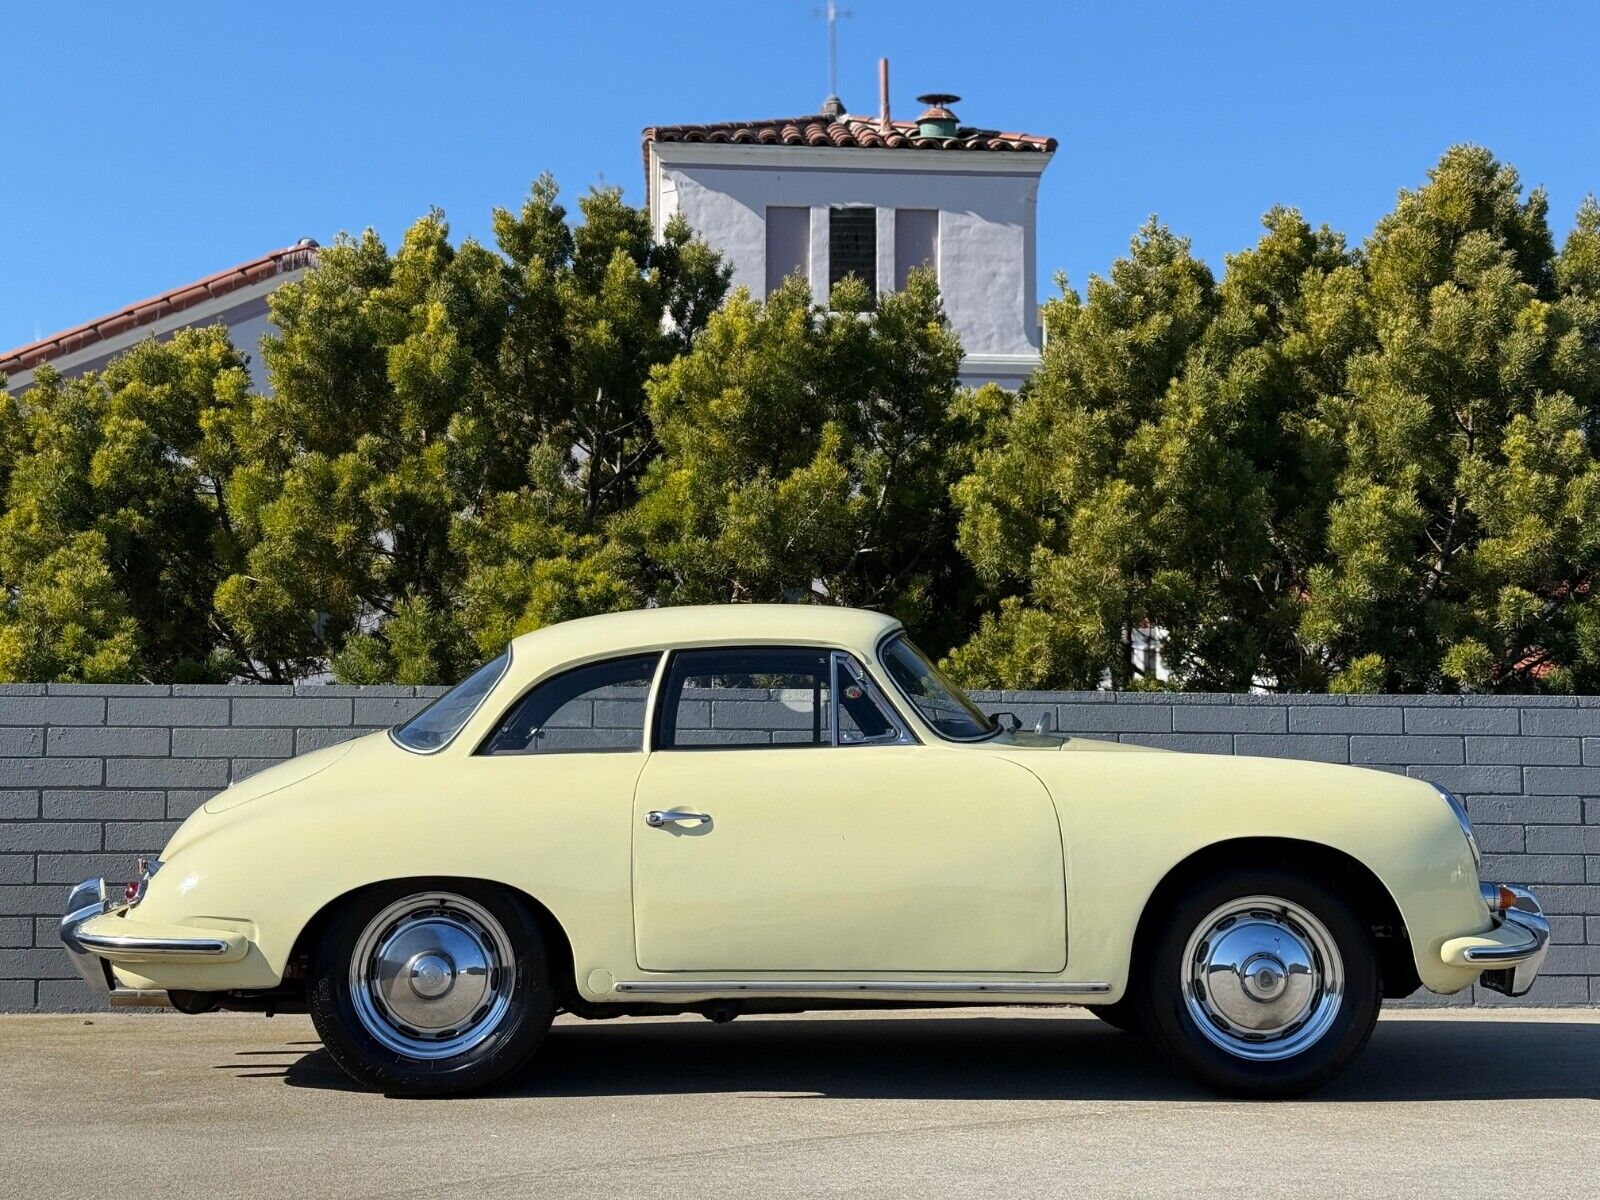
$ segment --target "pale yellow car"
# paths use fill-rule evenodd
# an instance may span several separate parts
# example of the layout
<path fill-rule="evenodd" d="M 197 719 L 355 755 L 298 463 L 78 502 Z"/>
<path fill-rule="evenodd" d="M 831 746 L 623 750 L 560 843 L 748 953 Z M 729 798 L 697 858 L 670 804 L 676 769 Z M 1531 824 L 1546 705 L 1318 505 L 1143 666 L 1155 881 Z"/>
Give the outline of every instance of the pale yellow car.
<path fill-rule="evenodd" d="M 169 1003 L 183 1011 L 308 1009 L 329 1052 L 360 1083 L 394 1094 L 446 1094 L 481 1087 L 525 1065 L 559 1010 L 587 1018 L 694 1011 L 721 1020 L 743 1013 L 937 1004 L 1083 1005 L 1117 1027 L 1139 1031 L 1211 1086 L 1245 1096 L 1291 1095 L 1329 1081 L 1368 1041 L 1383 998 L 1483 984 L 1514 996 L 1528 990 L 1544 959 L 1549 928 L 1530 892 L 1479 880 L 1477 846 L 1464 809 L 1446 790 L 1394 774 L 1314 763 L 1173 753 L 1018 729 L 982 713 L 882 614 L 810 605 L 658 609 L 578 620 L 524 636 L 407 724 L 294 759 L 231 786 L 198 809 L 125 892 L 93 879 L 73 890 L 61 937 L 84 979 L 119 1003 Z"/>

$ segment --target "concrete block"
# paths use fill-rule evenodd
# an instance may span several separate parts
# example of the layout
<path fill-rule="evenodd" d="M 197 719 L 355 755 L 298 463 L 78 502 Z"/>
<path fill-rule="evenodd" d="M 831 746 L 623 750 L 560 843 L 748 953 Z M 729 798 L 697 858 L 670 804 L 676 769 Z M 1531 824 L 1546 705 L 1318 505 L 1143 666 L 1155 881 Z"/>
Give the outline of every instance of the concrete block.
<path fill-rule="evenodd" d="M 107 787 L 142 788 L 222 788 L 229 782 L 228 760 L 193 758 L 141 759 L 119 759 L 107 759 L 105 765 Z"/>
<path fill-rule="evenodd" d="M 1343 735 L 1331 734 L 1238 734 L 1234 736 L 1234 754 L 1338 763 L 1349 762 L 1349 738 Z"/>
<path fill-rule="evenodd" d="M 1473 985 L 1474 1005 L 1481 1007 L 1565 1007 L 1588 1004 L 1588 978 L 1580 976 L 1561 976 L 1542 974 L 1535 982 L 1530 992 L 1521 997 L 1507 997 L 1478 985 Z"/>
<path fill-rule="evenodd" d="M 59 949 L 36 948 L 32 949 L 0 949 L 0 979 L 38 980 L 48 978 L 76 978 L 76 972 Z"/>
<path fill-rule="evenodd" d="M 1524 826 L 1517 824 L 1491 824 L 1474 822 L 1475 835 L 1483 852 L 1508 854 L 1521 853 L 1526 849 L 1524 830 Z"/>
<path fill-rule="evenodd" d="M 1581 760 L 1580 740 L 1573 738 L 1536 737 L 1517 735 L 1502 736 L 1468 736 L 1465 740 L 1466 761 L 1471 764 L 1558 765 L 1579 765 Z"/>
<path fill-rule="evenodd" d="M 1524 770 L 1525 793 L 1532 795 L 1576 795 L 1593 796 L 1600 795 L 1600 767 L 1559 767 L 1531 766 Z"/>
<path fill-rule="evenodd" d="M 32 884 L 35 880 L 35 857 L 30 853 L 0 853 L 0 885 Z M 16 848 L 9 846 L 4 836 L 4 832 L 0 829 L 0 851 Z"/>
<path fill-rule="evenodd" d="M 1272 705 L 1215 707 L 1178 707 L 1172 711 L 1172 728 L 1175 733 L 1196 732 L 1217 732 L 1262 734 L 1288 733 L 1287 708 L 1279 704 Z"/>
<path fill-rule="evenodd" d="M 133 820 L 159 818 L 165 815 L 166 796 L 160 790 L 87 789 L 83 790 L 48 790 L 43 793 L 43 811 L 46 818 L 52 820 Z"/>
<path fill-rule="evenodd" d="M 71 788 L 98 786 L 102 781 L 102 765 L 100 759 L 0 758 L 0 788 L 17 789 L 48 788 L 52 787 Z"/>
<path fill-rule="evenodd" d="M 1493 824 L 1512 823 L 1577 824 L 1582 820 L 1583 806 L 1579 799 L 1571 797 L 1536 797 L 1468 795 L 1456 792 L 1462 797 L 1475 824 L 1480 822 Z"/>
<path fill-rule="evenodd" d="M 0 853 L 18 853 L 98 850 L 101 845 L 101 829 L 99 823 L 59 821 L 37 821 L 33 822 L 0 822 Z"/>
<path fill-rule="evenodd" d="M 0 915 L 24 915 L 31 916 L 53 914 L 58 917 L 62 913 L 69 889 L 58 885 L 20 885 L 0 884 Z"/>
<path fill-rule="evenodd" d="M 1153 733 L 1171 732 L 1173 728 L 1172 710 L 1163 706 L 1139 705 L 1077 704 L 1060 704 L 1055 711 L 1058 731 L 1070 733 L 1148 732 Z"/>
<path fill-rule="evenodd" d="M 1471 735 L 1518 734 L 1518 710 L 1512 707 L 1494 708 L 1481 707 L 1461 708 L 1408 707 L 1403 710 L 1405 732 L 1411 734 L 1434 735 Z"/>
<path fill-rule="evenodd" d="M 35 1000 L 35 984 L 33 980 L 0 980 L 0 1012 L 11 1013 L 33 1012 Z"/>
<path fill-rule="evenodd" d="M 1583 855 L 1577 854 L 1525 854 L 1485 854 L 1481 870 L 1482 878 L 1522 884 L 1585 884 Z"/>
<path fill-rule="evenodd" d="M 388 727 L 404 723 L 425 709 L 432 701 L 426 698 L 363 698 L 353 701 L 353 717 L 344 724 L 354 724 L 359 726 Z M 298 722 L 291 723 L 308 725 L 314 722 Z"/>
<path fill-rule="evenodd" d="M 1225 733 L 1156 733 L 1136 732 L 1118 734 L 1117 741 L 1161 749 L 1185 752 L 1217 754 L 1232 754 L 1232 735 Z"/>
<path fill-rule="evenodd" d="M 331 727 L 298 729 L 294 730 L 294 754 L 299 755 L 366 736 L 376 730 L 358 727 Z"/>
<path fill-rule="evenodd" d="M 218 792 L 220 788 L 206 789 L 169 789 L 166 794 L 166 816 L 170 819 L 183 819 L 190 815 Z"/>
<path fill-rule="evenodd" d="M 109 1000 L 75 977 L 68 979 L 40 979 L 37 984 L 36 1009 L 42 1012 L 101 1012 L 110 1011 Z"/>
<path fill-rule="evenodd" d="M 352 724 L 353 701 L 348 698 L 317 699 L 291 696 L 284 698 L 233 698 L 232 703 L 232 723 L 236 726 L 348 726 Z M 364 724 L 377 723 L 363 720 Z"/>
<path fill-rule="evenodd" d="M 1514 795 L 1522 792 L 1522 768 L 1511 766 L 1459 765 L 1420 763 L 1406 767 L 1406 773 L 1413 777 L 1426 779 L 1448 789 L 1459 796 L 1478 794 L 1503 794 Z"/>
<path fill-rule="evenodd" d="M 255 758 L 289 758 L 295 753 L 295 729 L 276 727 L 256 727 L 252 728 L 182 728 L 172 730 L 172 753 L 175 757 L 208 758 L 250 757 Z"/>
<path fill-rule="evenodd" d="M 1567 737 L 1600 736 L 1600 712 L 1592 709 L 1525 709 L 1521 713 L 1521 732 L 1529 736 L 1560 736 Z"/>
<path fill-rule="evenodd" d="M 1403 711 L 1393 707 L 1300 706 L 1298 696 L 1288 709 L 1288 732 L 1300 734 L 1398 734 L 1403 732 Z"/>
<path fill-rule="evenodd" d="M 1357 764 L 1380 763 L 1415 765 L 1450 765 L 1464 763 L 1463 740 L 1457 737 L 1399 735 L 1352 735 L 1350 741 L 1350 761 Z"/>
<path fill-rule="evenodd" d="M 135 856 L 153 856 L 158 855 L 183 822 L 154 820 L 150 821 L 121 821 L 107 822 L 104 828 L 103 840 L 106 851 L 119 851 Z"/>
<path fill-rule="evenodd" d="M 97 876 L 104 877 L 109 884 L 123 885 L 135 876 L 135 855 L 124 852 L 103 852 L 87 854 L 39 854 L 37 861 L 37 884 L 57 884 L 64 888 Z M 59 904 L 56 909 L 59 915 Z"/>
<path fill-rule="evenodd" d="M 26 948 L 34 946 L 34 922 L 27 917 L 17 916 L 0 917 L 0 948 Z"/>
<path fill-rule="evenodd" d="M 716 729 L 743 730 L 811 729 L 813 718 L 808 706 L 804 711 L 779 701 L 715 701 L 712 706 L 712 727 Z"/>
<path fill-rule="evenodd" d="M 1600 826 L 1576 825 L 1528 825 L 1525 830 L 1526 848 L 1529 853 L 1572 854 L 1600 855 Z"/>
<path fill-rule="evenodd" d="M 111 698 L 106 701 L 106 723 L 113 725 L 185 727 L 190 726 L 223 726 L 229 724 L 229 701 L 225 698 L 130 697 L 126 698 Z"/>
<path fill-rule="evenodd" d="M 107 699 L 99 697 L 73 696 L 32 696 L 0 695 L 0 726 L 67 725 L 94 725 L 104 723 L 107 710 Z"/>
<path fill-rule="evenodd" d="M 29 820 L 38 818 L 40 814 L 39 792 L 31 789 L 12 789 L 0 791 L 0 821 Z"/>
<path fill-rule="evenodd" d="M 47 754 L 54 757 L 166 756 L 170 747 L 170 730 L 164 727 L 118 726 L 56 727 L 49 731 Z"/>

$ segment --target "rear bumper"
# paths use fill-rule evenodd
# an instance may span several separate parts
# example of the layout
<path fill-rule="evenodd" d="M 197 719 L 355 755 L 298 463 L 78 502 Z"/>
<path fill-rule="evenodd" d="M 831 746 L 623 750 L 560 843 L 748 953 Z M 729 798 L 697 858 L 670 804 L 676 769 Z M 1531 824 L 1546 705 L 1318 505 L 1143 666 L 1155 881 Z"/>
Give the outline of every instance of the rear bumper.
<path fill-rule="evenodd" d="M 236 935 L 195 933 L 163 926 L 152 926 L 121 918 L 126 909 L 107 899 L 104 879 L 90 879 L 71 889 L 60 926 L 60 938 L 70 963 L 92 991 L 119 1007 L 144 1007 L 168 1004 L 166 991 L 122 987 L 112 967 L 113 962 L 229 961 L 244 953 L 243 939 Z"/>
<path fill-rule="evenodd" d="M 1482 970 L 1479 982 L 1489 989 L 1510 996 L 1521 996 L 1530 990 L 1542 967 L 1548 952 L 1550 933 L 1548 922 L 1535 896 L 1527 889 L 1511 885 L 1483 884 L 1481 890 L 1495 924 L 1485 932 L 1446 940 L 1441 949 L 1441 957 L 1449 964 Z"/>

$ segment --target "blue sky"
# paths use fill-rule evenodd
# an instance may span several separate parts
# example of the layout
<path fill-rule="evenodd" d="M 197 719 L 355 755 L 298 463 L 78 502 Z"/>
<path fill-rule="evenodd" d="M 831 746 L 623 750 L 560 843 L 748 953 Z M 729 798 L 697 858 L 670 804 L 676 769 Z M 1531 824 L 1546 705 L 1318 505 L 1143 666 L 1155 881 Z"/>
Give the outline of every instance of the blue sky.
<path fill-rule="evenodd" d="M 639 131 L 646 124 L 814 112 L 827 91 L 825 39 L 815 0 L 728 3 L 436 4 L 277 1 L 273 4 L 7 4 L 0 8 L 0 135 L 9 168 L 0 196 L 0 348 L 12 347 L 296 240 L 373 226 L 390 241 L 432 204 L 445 209 L 457 234 L 485 235 L 493 205 L 514 205 L 540 171 L 553 171 L 570 200 L 595 182 L 620 184 L 634 203 L 643 200 Z M 1284 202 L 1359 239 L 1451 142 L 1480 141 L 1550 192 L 1553 224 L 1563 233 L 1584 193 L 1600 189 L 1600 132 L 1593 87 L 1600 7 L 1591 4 L 1385 3 L 1086 3 L 841 0 L 853 14 L 839 25 L 841 96 L 854 111 L 876 110 L 876 58 L 890 56 L 895 115 L 915 116 L 918 92 L 953 90 L 963 122 L 1056 135 L 1062 146 L 1043 179 L 1039 215 L 1040 280 L 1063 269 L 1076 286 L 1117 258 L 1144 217 L 1156 212 L 1220 270 L 1224 254 L 1253 242 L 1263 210 Z"/>

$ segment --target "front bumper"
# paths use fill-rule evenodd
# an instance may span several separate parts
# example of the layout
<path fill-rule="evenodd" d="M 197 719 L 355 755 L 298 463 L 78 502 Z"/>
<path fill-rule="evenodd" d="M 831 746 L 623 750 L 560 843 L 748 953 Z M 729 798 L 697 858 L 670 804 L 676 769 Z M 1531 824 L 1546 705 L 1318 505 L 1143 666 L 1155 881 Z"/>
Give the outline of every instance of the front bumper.
<path fill-rule="evenodd" d="M 167 991 L 122 987 L 112 969 L 112 961 L 133 963 L 201 960 L 226 961 L 243 953 L 242 939 L 235 935 L 191 935 L 187 931 L 123 920 L 107 921 L 100 918 L 121 918 L 129 906 L 108 899 L 104 879 L 88 879 L 71 889 L 60 927 L 60 939 L 74 969 L 96 994 L 107 997 L 114 1007 L 146 1007 L 168 1004 Z"/>
<path fill-rule="evenodd" d="M 1495 925 L 1485 932 L 1446 940 L 1440 954 L 1448 964 L 1483 970 L 1478 982 L 1491 990 L 1513 997 L 1527 993 L 1535 981 L 1548 953 L 1550 933 L 1548 921 L 1533 893 L 1525 888 L 1509 885 L 1482 884 L 1481 891 Z"/>

